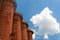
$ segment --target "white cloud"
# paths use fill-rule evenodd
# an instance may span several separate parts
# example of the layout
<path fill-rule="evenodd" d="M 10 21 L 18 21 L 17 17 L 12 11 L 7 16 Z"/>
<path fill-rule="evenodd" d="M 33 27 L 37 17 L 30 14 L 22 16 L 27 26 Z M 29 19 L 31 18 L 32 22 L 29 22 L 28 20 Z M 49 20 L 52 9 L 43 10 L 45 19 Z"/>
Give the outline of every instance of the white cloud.
<path fill-rule="evenodd" d="M 60 23 L 57 22 L 56 17 L 55 19 L 52 15 L 53 11 L 52 11 L 47 7 L 43 9 L 40 14 L 37 14 L 33 16 L 32 17 L 30 20 L 34 25 L 34 26 L 38 27 L 38 29 L 34 29 L 36 35 L 45 35 L 47 32 L 47 35 L 52 35 L 58 33 L 60 33 L 60 29 L 59 25 Z M 49 37 L 47 36 L 46 36 L 47 38 Z"/>
<path fill-rule="evenodd" d="M 44 39 L 48 39 L 48 35 L 46 33 L 44 36 Z"/>
<path fill-rule="evenodd" d="M 33 39 L 34 40 L 35 38 L 35 33 L 32 35 Z"/>

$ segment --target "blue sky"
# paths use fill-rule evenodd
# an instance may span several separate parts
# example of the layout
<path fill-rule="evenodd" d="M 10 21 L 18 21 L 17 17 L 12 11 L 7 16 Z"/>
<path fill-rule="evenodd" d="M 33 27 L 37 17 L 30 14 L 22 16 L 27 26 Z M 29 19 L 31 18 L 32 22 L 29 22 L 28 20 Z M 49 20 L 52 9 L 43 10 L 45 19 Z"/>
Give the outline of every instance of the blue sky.
<path fill-rule="evenodd" d="M 50 7 L 48 8 L 51 9 L 53 12 L 52 16 L 53 14 L 53 18 L 54 16 L 56 18 L 59 23 L 60 23 L 60 7 L 59 3 L 60 5 L 60 0 L 16 0 L 17 4 L 17 11 L 21 13 L 23 16 L 24 20 L 28 23 L 30 28 L 34 28 L 34 26 L 31 22 L 30 19 L 33 15 L 38 14 L 46 7 Z M 49 40 L 60 40 L 60 34 L 56 34 L 54 35 L 50 36 L 52 35 L 49 35 Z M 37 39 L 38 35 L 37 35 L 35 39 L 35 40 L 39 40 L 43 40 L 43 36 L 39 36 L 39 38 Z"/>

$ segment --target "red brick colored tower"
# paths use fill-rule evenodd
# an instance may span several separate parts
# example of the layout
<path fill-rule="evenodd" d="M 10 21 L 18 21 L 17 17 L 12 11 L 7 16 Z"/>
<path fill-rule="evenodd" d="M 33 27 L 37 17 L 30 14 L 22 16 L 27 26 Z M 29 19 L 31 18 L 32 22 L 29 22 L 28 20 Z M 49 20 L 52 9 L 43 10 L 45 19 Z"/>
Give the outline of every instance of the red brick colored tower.
<path fill-rule="evenodd" d="M 16 11 L 16 4 L 14 0 L 0 0 L 0 40 L 32 40 L 32 36 L 33 32 L 32 31 L 28 29 L 28 24 L 24 21 L 23 20 L 22 16 L 17 12 Z"/>
<path fill-rule="evenodd" d="M 13 14 L 14 7 L 13 2 L 13 0 L 0 0 L 0 39 L 3 40 L 10 40 L 9 37 L 11 33 L 12 28 L 12 24 Z"/>
<path fill-rule="evenodd" d="M 22 40 L 28 40 L 27 30 L 28 28 L 28 24 L 24 21 L 22 21 L 22 25 L 21 30 L 22 31 L 21 34 Z"/>
<path fill-rule="evenodd" d="M 33 40 L 32 37 L 33 31 L 32 31 L 29 29 L 27 30 L 28 34 L 28 40 Z"/>
<path fill-rule="evenodd" d="M 11 36 L 11 40 L 21 40 L 21 27 L 22 17 L 18 12 L 14 12 L 13 21 L 12 32 Z"/>

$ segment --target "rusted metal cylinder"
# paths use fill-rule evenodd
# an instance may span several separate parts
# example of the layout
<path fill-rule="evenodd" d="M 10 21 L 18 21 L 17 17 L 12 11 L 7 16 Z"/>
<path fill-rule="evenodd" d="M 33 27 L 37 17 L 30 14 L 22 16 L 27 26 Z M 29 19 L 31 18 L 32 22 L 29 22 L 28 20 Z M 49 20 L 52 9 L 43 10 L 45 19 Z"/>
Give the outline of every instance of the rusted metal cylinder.
<path fill-rule="evenodd" d="M 21 33 L 22 40 L 28 40 L 27 30 L 28 26 L 28 24 L 24 21 L 22 21 Z"/>
<path fill-rule="evenodd" d="M 28 40 L 34 40 L 32 38 L 33 30 L 32 32 L 29 28 L 27 31 L 28 36 Z"/>
<path fill-rule="evenodd" d="M 14 8 L 12 3 L 8 1 L 6 1 L 0 0 L 0 39 L 3 40 L 10 40 L 9 37 L 11 33 L 12 29 L 11 31 L 12 28 L 12 25 L 13 13 Z"/>
<path fill-rule="evenodd" d="M 21 27 L 22 17 L 18 12 L 14 12 L 13 21 L 12 32 L 11 36 L 11 40 L 21 40 Z"/>

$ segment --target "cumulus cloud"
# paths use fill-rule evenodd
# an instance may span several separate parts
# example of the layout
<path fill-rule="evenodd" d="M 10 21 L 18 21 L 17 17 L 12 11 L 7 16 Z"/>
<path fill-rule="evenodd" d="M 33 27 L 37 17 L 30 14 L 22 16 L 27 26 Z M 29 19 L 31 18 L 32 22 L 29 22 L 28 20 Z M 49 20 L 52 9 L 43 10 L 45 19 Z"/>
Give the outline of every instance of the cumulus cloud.
<path fill-rule="evenodd" d="M 57 21 L 55 17 L 54 19 L 53 15 L 52 17 L 53 11 L 51 10 L 47 7 L 43 9 L 40 13 L 33 16 L 32 17 L 30 20 L 34 25 L 35 26 L 37 27 L 34 29 L 35 34 L 38 35 L 44 35 L 44 40 L 46 38 L 47 40 L 48 36 L 48 35 L 52 35 L 58 33 L 60 33 L 60 29 L 59 25 L 60 23 L 58 22 Z M 35 38 L 35 37 L 34 36 L 34 38 Z"/>
<path fill-rule="evenodd" d="M 35 33 L 32 35 L 33 39 L 34 40 L 35 36 Z"/>
<path fill-rule="evenodd" d="M 46 33 L 44 36 L 44 39 L 48 39 L 48 35 Z"/>

